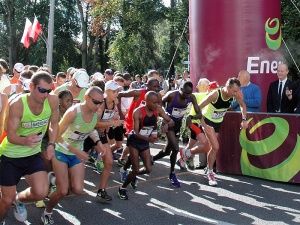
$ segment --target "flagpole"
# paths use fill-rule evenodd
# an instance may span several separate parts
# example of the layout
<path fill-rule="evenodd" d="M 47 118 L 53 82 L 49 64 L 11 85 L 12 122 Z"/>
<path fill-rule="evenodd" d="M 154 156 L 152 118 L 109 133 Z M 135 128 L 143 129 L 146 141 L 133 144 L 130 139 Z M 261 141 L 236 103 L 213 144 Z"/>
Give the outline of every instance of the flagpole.
<path fill-rule="evenodd" d="M 49 68 L 52 74 L 52 63 L 53 49 L 53 45 L 54 27 L 54 16 L 55 0 L 50 0 L 50 11 L 48 27 L 48 34 L 47 51 L 47 58 L 46 63 Z"/>

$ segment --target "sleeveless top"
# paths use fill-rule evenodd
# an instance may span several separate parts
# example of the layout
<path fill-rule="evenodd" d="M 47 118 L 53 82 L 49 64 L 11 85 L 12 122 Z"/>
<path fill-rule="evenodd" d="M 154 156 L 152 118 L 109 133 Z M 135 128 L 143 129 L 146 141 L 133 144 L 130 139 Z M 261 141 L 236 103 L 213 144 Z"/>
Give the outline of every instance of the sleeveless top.
<path fill-rule="evenodd" d="M 139 128 L 139 134 L 143 135 L 144 136 L 148 137 L 151 135 L 152 131 L 157 129 L 157 111 L 155 110 L 154 109 L 153 114 L 150 118 L 147 114 L 145 108 L 145 106 L 142 106 L 138 108 L 140 108 L 142 113 L 142 120 L 140 121 Z"/>
<path fill-rule="evenodd" d="M 230 106 L 230 105 L 233 100 L 233 98 L 230 98 L 226 100 L 224 100 L 222 94 L 222 90 L 221 92 L 222 87 L 218 89 L 217 94 L 218 92 L 218 97 L 215 102 L 212 102 L 206 106 L 203 110 L 203 115 L 209 120 L 216 123 L 220 123 L 222 122 L 226 112 Z"/>
<path fill-rule="evenodd" d="M 203 92 L 199 93 L 193 93 L 193 95 L 195 96 L 198 106 L 202 100 L 207 96 L 207 93 L 206 92 Z M 188 114 L 192 116 L 196 115 L 196 113 L 193 105 L 192 104 L 190 114 Z M 196 123 L 199 124 L 200 122 L 200 120 L 198 119 L 194 119 L 193 118 L 192 123 Z"/>
<path fill-rule="evenodd" d="M 114 102 L 113 105 L 112 109 L 108 109 L 108 107 L 106 102 L 106 98 L 104 98 L 104 103 L 105 105 L 103 113 L 101 117 L 101 121 L 109 121 L 113 120 L 113 119 L 118 113 L 118 109 L 116 105 L 115 104 Z"/>
<path fill-rule="evenodd" d="M 41 142 L 44 135 L 47 130 L 50 117 L 52 112 L 48 99 L 49 98 L 45 99 L 42 112 L 38 115 L 34 115 L 31 111 L 28 105 L 28 100 L 27 98 L 28 94 L 25 94 L 20 97 L 22 101 L 23 105 L 23 114 L 19 124 L 19 126 L 16 132 L 17 136 L 27 136 L 30 134 L 39 134 L 39 144 L 33 149 L 27 146 L 23 146 L 10 143 L 6 136 L 4 139 L 1 146 L 3 153 L 6 157 L 15 158 L 20 158 L 30 156 L 36 154 L 41 151 Z"/>
<path fill-rule="evenodd" d="M 88 136 L 90 132 L 94 129 L 97 122 L 97 112 L 95 113 L 94 114 L 92 119 L 91 122 L 85 122 L 82 115 L 81 108 L 81 104 L 77 104 L 75 105 L 70 107 L 70 111 L 71 110 L 76 107 L 77 113 L 75 120 L 69 125 L 69 126 L 66 131 L 62 134 L 62 138 L 70 145 L 80 150 L 83 150 L 83 145 L 84 141 Z M 63 153 L 67 155 L 76 155 L 71 152 L 65 150 L 58 145 L 57 144 L 56 149 L 56 150 Z"/>
<path fill-rule="evenodd" d="M 75 104 L 84 102 L 84 95 L 87 89 L 83 88 L 80 92 L 78 96 L 78 97 L 75 98 L 74 96 L 73 100 L 73 105 L 75 105 Z M 61 91 L 65 90 L 69 90 L 67 88 L 67 84 L 62 84 L 64 85 L 59 86 L 59 90 Z"/>
<path fill-rule="evenodd" d="M 181 105 L 178 103 L 178 99 L 179 91 L 175 91 L 175 95 L 171 105 L 166 108 L 167 113 L 169 114 L 173 121 L 178 121 L 182 120 L 183 116 L 184 116 L 187 109 L 188 105 L 191 101 L 191 99 L 190 97 L 186 99 L 186 103 L 185 105 Z"/>
<path fill-rule="evenodd" d="M 145 104 L 145 97 L 146 91 L 145 89 L 141 89 L 141 93 L 140 97 L 137 102 L 132 101 L 129 108 L 128 113 L 125 117 L 126 121 L 133 121 L 133 111 L 140 106 L 144 106 Z"/>

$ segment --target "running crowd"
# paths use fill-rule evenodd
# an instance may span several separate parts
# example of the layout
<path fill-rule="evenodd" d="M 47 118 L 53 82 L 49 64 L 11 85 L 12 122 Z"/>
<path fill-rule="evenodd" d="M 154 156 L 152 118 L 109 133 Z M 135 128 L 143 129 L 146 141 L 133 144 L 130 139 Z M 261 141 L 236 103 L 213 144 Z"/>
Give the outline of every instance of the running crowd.
<path fill-rule="evenodd" d="M 119 165 L 122 184 L 118 191 L 119 199 L 128 200 L 126 188 L 129 185 L 136 189 L 138 180 L 136 175 L 150 173 L 154 162 L 166 156 L 170 156 L 170 170 L 169 177 L 172 187 L 179 188 L 180 182 L 175 175 L 175 164 L 179 165 L 181 169 L 194 168 L 194 155 L 207 152 L 207 177 L 209 186 L 217 186 L 213 168 L 219 148 L 218 135 L 225 112 L 230 108 L 233 101 L 237 101 L 241 112 L 241 128 L 245 130 L 248 126 L 246 114 L 246 108 L 241 90 L 241 74 L 236 78 L 230 78 L 222 88 L 215 82 L 211 82 L 205 78 L 200 79 L 197 85 L 198 93 L 193 93 L 193 84 L 189 79 L 189 72 L 185 71 L 181 78 L 175 76 L 166 81 L 154 69 L 141 78 L 138 74 L 133 82 L 130 73 L 113 72 L 110 68 L 103 73 L 97 72 L 90 77 L 84 69 L 69 68 L 66 73 L 60 72 L 54 78 L 46 67 L 24 66 L 21 62 L 14 65 L 12 78 L 5 74 L 8 69 L 6 62 L 0 59 L 0 112 L 0 134 L 1 138 L 0 159 L 0 181 L 1 189 L 0 212 L 0 224 L 5 224 L 5 217 L 10 208 L 14 205 L 14 214 L 17 220 L 22 222 L 27 219 L 26 202 L 36 202 L 36 207 L 46 207 L 41 217 L 43 224 L 54 224 L 52 213 L 57 204 L 71 191 L 75 194 L 83 194 L 85 170 L 84 165 L 88 160 L 93 161 L 101 176 L 97 197 L 105 201 L 111 201 L 112 197 L 106 192 L 106 186 L 115 159 Z M 191 104 L 191 110 L 186 119 L 186 126 L 192 131 L 188 146 L 184 148 L 179 148 L 178 137 L 184 116 L 189 108 Z M 164 148 L 156 155 L 150 155 L 150 144 L 158 140 L 158 125 L 168 138 Z M 28 182 L 28 188 L 18 193 L 16 187 L 22 176 Z M 127 143 L 124 149 L 122 144 L 126 136 Z M 42 200 L 48 196 L 47 206 Z M 177 162 L 178 152 L 180 156 Z"/>

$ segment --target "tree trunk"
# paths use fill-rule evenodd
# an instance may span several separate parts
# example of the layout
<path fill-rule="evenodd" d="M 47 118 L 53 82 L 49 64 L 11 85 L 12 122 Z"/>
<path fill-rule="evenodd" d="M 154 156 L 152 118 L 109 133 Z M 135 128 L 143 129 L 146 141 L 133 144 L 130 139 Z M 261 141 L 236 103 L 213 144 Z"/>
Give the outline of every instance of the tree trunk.
<path fill-rule="evenodd" d="M 82 4 L 80 0 L 77 0 L 77 5 L 79 10 L 81 23 L 82 25 L 82 41 L 81 45 L 82 61 L 82 68 L 87 68 L 87 15 L 85 19 L 85 16 L 83 12 L 83 9 Z"/>

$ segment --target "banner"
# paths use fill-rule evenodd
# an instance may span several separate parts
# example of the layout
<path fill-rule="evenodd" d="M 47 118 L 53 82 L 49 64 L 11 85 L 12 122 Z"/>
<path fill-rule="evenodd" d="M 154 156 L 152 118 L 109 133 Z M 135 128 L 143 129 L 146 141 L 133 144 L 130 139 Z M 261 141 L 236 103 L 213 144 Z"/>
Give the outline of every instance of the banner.
<path fill-rule="evenodd" d="M 281 55 L 282 34 L 281 33 L 281 9 L 280 0 L 215 0 L 211 1 L 205 0 L 189 0 L 190 21 L 189 25 L 190 33 L 190 69 L 191 79 L 193 83 L 197 83 L 199 79 L 205 77 L 212 81 L 218 81 L 223 86 L 229 77 L 237 77 L 240 70 L 247 70 L 251 75 L 251 82 L 258 85 L 261 89 L 262 93 L 262 98 L 261 111 L 266 113 L 266 101 L 269 84 L 277 79 L 276 71 L 278 64 L 283 62 L 283 58 Z"/>
<path fill-rule="evenodd" d="M 241 114 L 234 112 L 227 112 L 223 121 L 219 135 L 220 149 L 217 158 L 217 172 L 254 176 L 265 179 L 285 182 L 300 183 L 300 131 L 300 121 L 297 115 L 257 113 L 247 113 L 249 125 L 248 130 L 240 130 Z"/>

